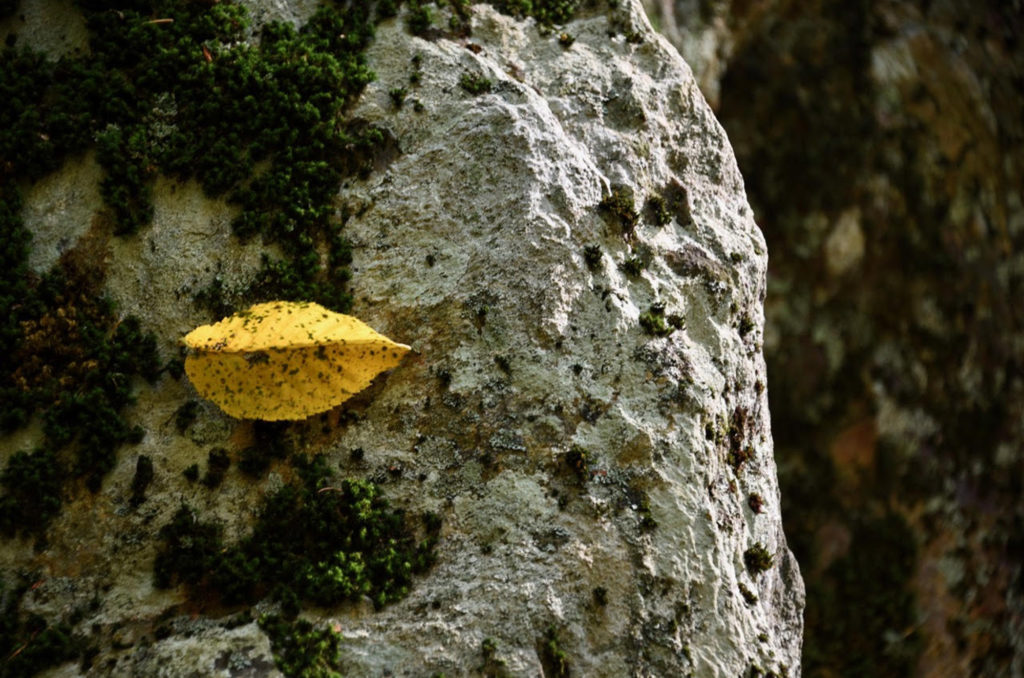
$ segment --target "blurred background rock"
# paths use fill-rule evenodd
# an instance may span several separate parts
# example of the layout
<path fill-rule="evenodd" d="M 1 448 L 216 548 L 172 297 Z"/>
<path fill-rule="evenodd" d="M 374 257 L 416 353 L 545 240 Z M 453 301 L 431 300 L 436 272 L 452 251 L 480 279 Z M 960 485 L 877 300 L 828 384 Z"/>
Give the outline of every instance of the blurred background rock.
<path fill-rule="evenodd" d="M 1024 247 L 1024 93 L 1024 4 L 1020 0 L 948 1 L 820 0 L 645 0 L 652 22 L 681 50 L 730 136 L 770 253 L 766 340 L 770 400 L 787 535 L 802 567 L 808 590 L 804 652 L 804 676 L 1020 676 L 1024 671 L 1024 607 L 1021 577 L 1024 414 Z"/>

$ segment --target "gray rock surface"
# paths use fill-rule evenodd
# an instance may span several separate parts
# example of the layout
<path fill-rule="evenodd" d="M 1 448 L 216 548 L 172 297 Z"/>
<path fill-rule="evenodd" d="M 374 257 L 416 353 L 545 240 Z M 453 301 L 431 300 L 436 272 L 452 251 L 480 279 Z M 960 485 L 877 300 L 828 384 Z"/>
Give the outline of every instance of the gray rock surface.
<path fill-rule="evenodd" d="M 353 115 L 391 131 L 400 152 L 381 171 L 343 185 L 340 198 L 355 209 L 344 231 L 354 246 L 354 314 L 415 352 L 347 408 L 350 421 L 306 451 L 324 453 L 352 474 L 374 476 L 394 504 L 412 511 L 435 510 L 444 520 L 436 564 L 403 600 L 376 612 L 368 605 L 305 612 L 340 629 L 346 675 L 472 675 L 481 662 L 481 642 L 492 637 L 509 676 L 541 676 L 544 633 L 553 626 L 575 676 L 738 676 L 756 669 L 798 676 L 804 586 L 782 530 L 762 355 L 766 252 L 727 139 L 679 54 L 651 29 L 638 2 L 623 2 L 617 18 L 633 32 L 610 30 L 608 12 L 585 13 L 565 28 L 576 40 L 568 49 L 532 21 L 509 18 L 487 5 L 473 5 L 471 39 L 426 41 L 409 35 L 400 19 L 382 23 L 368 59 L 378 78 L 364 93 Z M 75 498 L 51 527 L 49 549 L 38 555 L 19 542 L 0 545 L 0 569 L 32 562 L 50 576 L 26 597 L 26 605 L 50 613 L 96 595 L 101 602 L 79 625 L 103 631 L 92 675 L 269 675 L 268 640 L 254 623 L 229 630 L 203 615 L 173 619 L 171 635 L 154 641 L 151 626 L 183 593 L 152 588 L 153 533 L 185 499 L 220 520 L 230 536 L 249 525 L 258 496 L 282 480 L 276 472 L 256 484 L 233 472 L 215 493 L 187 484 L 180 474 L 212 445 L 230 446 L 238 424 L 209 404 L 188 437 L 178 436 L 168 422 L 189 393 L 187 384 L 166 380 L 141 391 L 132 415 L 148 432 L 142 444 L 123 450 L 100 495 Z M 230 235 L 230 205 L 204 198 L 196 187 L 159 182 L 154 222 L 135 236 L 112 240 L 107 285 L 122 312 L 145 317 L 166 351 L 203 317 L 186 299 L 215 272 L 241 281 L 259 265 L 258 245 L 241 246 Z M 49 219 L 80 186 L 70 176 L 67 191 L 39 191 L 29 224 L 47 241 Z M 126 510 L 138 454 L 151 457 L 158 472 L 140 510 Z M 642 219 L 627 232 L 598 205 L 613 192 L 633 199 Z M 419 56 L 423 78 L 404 107 L 394 110 L 388 90 L 407 84 L 413 56 Z M 660 337 L 645 332 L 640 319 L 656 304 L 682 328 Z M 743 554 L 759 544 L 774 556 L 770 569 L 750 572 Z M 458 85 L 464 73 L 491 79 L 492 91 L 474 97 Z M 655 195 L 664 198 L 672 220 L 659 227 L 646 205 Z M 590 468 L 578 475 L 566 459 L 573 446 L 585 447 Z M 598 247 L 600 260 L 588 267 L 585 247 Z M 361 466 L 348 461 L 354 448 L 366 450 Z M 628 275 L 622 267 L 630 258 L 644 267 Z M 760 513 L 750 507 L 753 494 L 764 500 Z M 77 675 L 70 664 L 52 675 Z"/>

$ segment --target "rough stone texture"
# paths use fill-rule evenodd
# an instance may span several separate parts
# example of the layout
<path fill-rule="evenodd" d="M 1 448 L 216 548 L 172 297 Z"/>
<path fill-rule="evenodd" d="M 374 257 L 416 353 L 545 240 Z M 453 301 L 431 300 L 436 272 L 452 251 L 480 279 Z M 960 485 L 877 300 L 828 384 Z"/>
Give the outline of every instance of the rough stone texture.
<path fill-rule="evenodd" d="M 481 642 L 492 637 L 510 676 L 541 676 L 545 631 L 554 627 L 575 676 L 679 676 L 800 675 L 803 582 L 783 534 L 761 353 L 766 251 L 726 137 L 678 53 L 651 29 L 638 3 L 622 2 L 611 27 L 607 10 L 586 12 L 566 27 L 576 42 L 566 50 L 555 35 L 481 5 L 473 5 L 470 41 L 411 38 L 400 19 L 382 24 L 368 58 L 379 79 L 365 91 L 353 115 L 391 131 L 400 153 L 366 179 L 346 182 L 340 197 L 354 212 L 345 229 L 354 246 L 354 315 L 415 350 L 403 365 L 351 402 L 329 436 L 316 424 L 298 428 L 307 452 L 325 452 L 343 472 L 382 482 L 389 500 L 411 511 L 434 510 L 445 520 L 436 563 L 405 599 L 376 612 L 369 603 L 304 613 L 339 628 L 347 675 L 473 675 L 481 663 Z M 142 386 L 132 417 L 147 429 L 145 441 L 123 451 L 99 494 L 70 496 L 40 553 L 23 540 L 0 546 L 0 570 L 38 569 L 45 575 L 22 605 L 52 620 L 86 609 L 74 626 L 98 647 L 90 675 L 271 675 L 269 643 L 256 625 L 222 622 L 199 601 L 181 606 L 184 592 L 153 589 L 154 534 L 186 500 L 238 536 L 251 522 L 259 498 L 291 472 L 283 463 L 257 483 L 232 470 L 216 492 L 185 482 L 181 472 L 218 444 L 237 450 L 246 427 L 206 405 L 186 437 L 173 430 L 173 412 L 192 394 L 187 384 L 165 378 L 153 388 Z M 229 234 L 230 205 L 204 198 L 197 186 L 159 181 L 154 222 L 136 235 L 106 243 L 107 286 L 122 312 L 142 316 L 168 353 L 185 330 L 208 320 L 188 298 L 216 273 L 239 281 L 258 267 L 258 246 L 241 247 Z M 29 223 L 43 239 L 55 213 L 76 214 L 71 196 L 93 190 L 63 171 L 30 209 Z M 598 207 L 613 190 L 632 196 L 643 218 L 631 233 Z M 665 338 L 645 334 L 638 320 L 655 303 L 686 324 Z M 157 471 L 144 504 L 130 508 L 131 481 L 139 454 L 151 457 Z M 421 58 L 422 81 L 400 111 L 393 108 L 388 90 L 407 84 L 414 54 Z M 489 77 L 493 91 L 473 97 L 458 85 L 464 73 Z M 758 544 L 774 557 L 770 569 L 750 572 L 743 554 Z M 658 227 L 645 204 L 657 194 L 671 207 L 671 223 Z M 581 480 L 565 457 L 574 444 L 587 449 L 590 468 Z M 32 429 L 2 443 L 4 457 L 31 444 Z M 85 227 L 70 224 L 58 249 L 72 246 Z M 601 259 L 592 271 L 583 260 L 584 247 L 598 246 Z M 631 257 L 646 268 L 631 277 L 620 268 Z M 269 2 L 266 16 L 294 18 Z M 51 675 L 78 675 L 69 664 Z"/>
<path fill-rule="evenodd" d="M 102 171 L 95 161 L 93 153 L 66 162 L 64 167 L 36 183 L 26 195 L 26 207 L 23 212 L 23 217 L 33 234 L 33 245 L 30 252 L 29 265 L 34 273 L 43 274 L 56 264 L 61 256 L 73 248 L 90 229 L 96 204 L 101 202 L 99 187 Z"/>
<path fill-rule="evenodd" d="M 1022 13 L 1020 2 L 700 2 L 647 3 L 682 51 L 730 134 L 771 253 L 765 347 L 788 533 L 807 577 L 808 599 L 804 668 L 809 675 L 1024 676 L 1024 599 L 1021 594 L 1024 455 L 1021 306 L 1024 241 L 1024 129 Z"/>
<path fill-rule="evenodd" d="M 45 51 L 56 59 L 66 55 L 78 53 L 86 49 L 88 42 L 86 26 L 82 15 L 74 9 L 72 0 L 49 0 L 45 2 L 21 2 L 14 13 L 8 17 L 0 17 L 0 38 L 6 39 L 12 34 L 16 34 L 23 44 L 31 44 L 38 50 Z"/>

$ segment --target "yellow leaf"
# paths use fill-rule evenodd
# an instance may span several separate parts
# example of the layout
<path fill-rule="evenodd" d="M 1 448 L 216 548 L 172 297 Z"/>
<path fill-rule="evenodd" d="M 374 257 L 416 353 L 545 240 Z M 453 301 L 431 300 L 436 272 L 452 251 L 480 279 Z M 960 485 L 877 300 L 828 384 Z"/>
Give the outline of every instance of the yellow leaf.
<path fill-rule="evenodd" d="M 186 373 L 199 394 L 215 403 L 232 417 L 268 420 L 297 420 L 331 409 L 367 387 L 376 375 L 397 365 L 411 347 L 393 342 L 354 317 L 332 312 L 315 303 L 278 301 L 259 304 L 211 325 L 199 326 L 183 338 L 191 351 L 185 362 Z"/>

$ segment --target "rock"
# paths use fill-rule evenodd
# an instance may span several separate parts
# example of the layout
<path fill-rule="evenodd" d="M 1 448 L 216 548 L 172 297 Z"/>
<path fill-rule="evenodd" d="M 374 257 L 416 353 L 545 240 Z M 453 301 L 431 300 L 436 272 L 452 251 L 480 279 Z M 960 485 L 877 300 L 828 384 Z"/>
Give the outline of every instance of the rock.
<path fill-rule="evenodd" d="M 269 641 L 254 622 L 232 629 L 226 629 L 216 626 L 176 634 L 147 646 L 136 648 L 129 656 L 130 671 L 125 671 L 119 667 L 113 674 L 118 675 L 142 675 L 171 678 L 187 675 L 233 678 L 258 678 L 282 675 L 275 667 Z"/>
<path fill-rule="evenodd" d="M 19 46 L 32 45 L 34 49 L 44 51 L 56 58 L 85 51 L 88 43 L 88 33 L 82 16 L 74 8 L 72 2 L 66 0 L 40 3 L 16 3 L 11 16 L 5 16 L 0 12 L 0 37 L 6 41 L 17 35 L 18 42 L 13 43 Z"/>
<path fill-rule="evenodd" d="M 353 314 L 388 336 L 414 347 L 406 361 L 331 418 L 293 427 L 297 451 L 326 454 L 330 468 L 377 481 L 390 502 L 412 516 L 430 510 L 443 520 L 434 566 L 415 579 L 407 597 L 376 610 L 367 602 L 304 610 L 304 617 L 338 630 L 344 675 L 469 674 L 480 665 L 501 666 L 511 675 L 553 675 L 564 668 L 580 676 L 800 674 L 803 583 L 783 533 L 761 349 L 767 254 L 728 141 L 682 59 L 650 26 L 637 1 L 612 10 L 587 9 L 554 33 L 482 3 L 469 7 L 469 37 L 412 37 L 404 14 L 380 24 L 366 58 L 378 78 L 360 95 L 350 117 L 385 131 L 395 151 L 377 159 L 375 172 L 345 180 L 338 197 L 350 215 L 343 231 L 353 246 Z M 216 446 L 238 456 L 253 427 L 201 406 L 189 437 L 175 433 L 174 413 L 193 394 L 187 384 L 166 377 L 152 387 L 141 386 L 131 414 L 147 433 L 106 477 L 100 494 L 75 497 L 51 526 L 39 566 L 100 594 L 74 625 L 98 648 L 93 673 L 119 675 L 267 675 L 271 646 L 253 623 L 232 628 L 215 604 L 151 584 L 157 532 L 187 502 L 221 525 L 229 545 L 247 532 L 263 496 L 296 475 L 289 464 L 277 461 L 269 478 L 252 480 L 231 466 L 215 492 L 181 475 Z M 187 299 L 221 267 L 239 281 L 258 269 L 259 242 L 240 245 L 229 233 L 226 204 L 161 178 L 154 191 L 155 217 L 135 235 L 111 240 L 107 287 L 122 312 L 142 316 L 166 353 L 186 330 L 209 319 Z M 140 507 L 128 507 L 136 457 L 150 458 L 155 473 Z M 5 570 L 27 561 L 28 553 L 3 543 L 0 555 Z M 59 597 L 33 608 L 63 620 Z M 391 91 L 404 87 L 406 101 L 398 108 Z M 764 554 L 757 567 L 747 567 L 750 552 Z M 278 610 L 267 600 L 256 611 Z"/>

